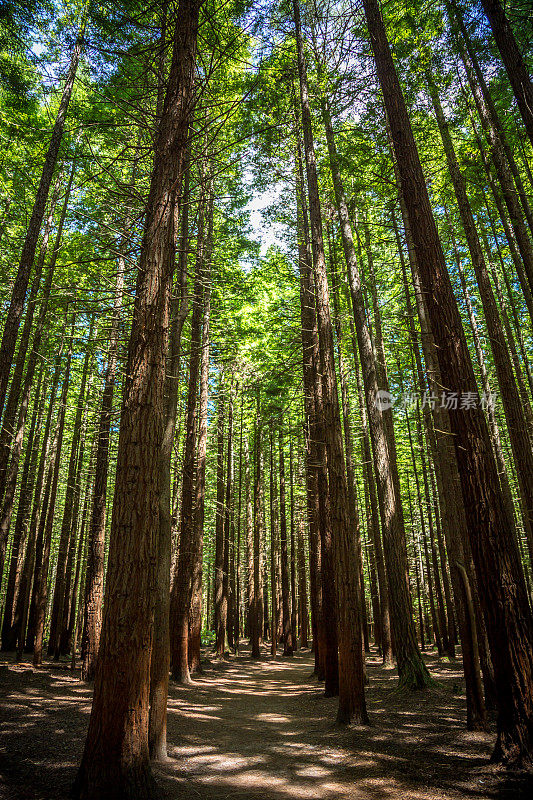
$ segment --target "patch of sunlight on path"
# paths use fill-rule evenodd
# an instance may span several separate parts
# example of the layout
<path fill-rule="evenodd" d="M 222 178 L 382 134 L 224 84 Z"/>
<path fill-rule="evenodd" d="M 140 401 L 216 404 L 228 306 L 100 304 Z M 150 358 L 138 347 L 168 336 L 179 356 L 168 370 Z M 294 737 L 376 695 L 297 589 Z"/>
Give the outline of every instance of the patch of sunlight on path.
<path fill-rule="evenodd" d="M 159 770 L 168 798 L 279 800 L 351 798 L 359 800 L 446 800 L 465 796 L 448 786 L 445 793 L 436 790 L 429 775 L 426 783 L 422 764 L 416 780 L 411 774 L 420 742 L 426 731 L 412 733 L 406 728 L 403 746 L 394 748 L 394 740 L 398 741 L 398 731 L 385 724 L 378 708 L 378 723 L 369 728 L 338 728 L 334 726 L 337 700 L 324 698 L 322 689 L 312 676 L 312 657 L 309 651 L 300 651 L 291 659 L 272 660 L 265 649 L 261 661 L 253 661 L 246 655 L 226 661 L 215 661 L 190 687 L 170 686 L 168 735 L 170 760 Z M 391 691 L 390 673 L 380 672 L 381 691 Z"/>

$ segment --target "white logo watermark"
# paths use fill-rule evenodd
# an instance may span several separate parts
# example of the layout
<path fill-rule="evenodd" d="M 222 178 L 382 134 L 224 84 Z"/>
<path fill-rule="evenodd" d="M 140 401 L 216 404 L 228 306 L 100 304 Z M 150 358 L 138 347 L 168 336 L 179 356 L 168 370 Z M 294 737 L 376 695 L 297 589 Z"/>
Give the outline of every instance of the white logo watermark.
<path fill-rule="evenodd" d="M 401 408 L 406 409 L 415 408 L 419 402 L 422 409 L 426 407 L 432 409 L 439 407 L 450 411 L 461 410 L 466 411 L 481 408 L 485 410 L 492 410 L 496 407 L 497 396 L 493 393 L 483 392 L 481 395 L 474 391 L 460 392 L 443 391 L 440 395 L 427 391 L 421 396 L 415 392 L 405 392 L 395 395 L 384 390 L 378 390 L 375 403 L 380 412 L 395 408 Z"/>

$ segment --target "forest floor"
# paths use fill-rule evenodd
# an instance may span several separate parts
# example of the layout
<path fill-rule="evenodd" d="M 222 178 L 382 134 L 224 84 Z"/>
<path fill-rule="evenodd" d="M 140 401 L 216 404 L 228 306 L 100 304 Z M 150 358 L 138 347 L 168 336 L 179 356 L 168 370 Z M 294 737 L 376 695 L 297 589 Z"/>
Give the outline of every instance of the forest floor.
<path fill-rule="evenodd" d="M 396 692 L 396 671 L 384 670 L 375 654 L 369 655 L 367 700 L 372 726 L 365 728 L 339 728 L 334 725 L 337 700 L 325 698 L 311 673 L 313 661 L 309 651 L 300 651 L 292 658 L 271 659 L 265 648 L 263 660 L 253 662 L 244 648 L 242 656 L 220 660 L 208 655 L 203 673 L 189 688 L 171 684 L 169 702 L 169 761 L 154 769 L 166 799 L 210 800 L 293 800 L 347 798 L 354 800 L 464 800 L 468 798 L 531 799 L 533 794 L 532 776 L 510 774 L 487 763 L 495 734 L 466 732 L 464 688 L 459 661 L 454 664 L 428 656 L 428 663 L 438 681 L 438 689 L 410 695 Z M 91 691 L 65 665 L 48 662 L 39 671 L 26 664 L 15 665 L 8 655 L 0 659 L 0 799 L 9 800 L 66 800 L 79 763 L 90 711 Z"/>

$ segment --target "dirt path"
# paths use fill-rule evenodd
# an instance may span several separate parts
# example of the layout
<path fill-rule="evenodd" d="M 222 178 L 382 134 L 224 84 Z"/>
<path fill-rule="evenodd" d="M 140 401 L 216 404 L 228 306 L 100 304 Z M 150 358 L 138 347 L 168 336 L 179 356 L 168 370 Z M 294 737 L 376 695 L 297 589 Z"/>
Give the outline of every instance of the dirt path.
<path fill-rule="evenodd" d="M 454 800 L 470 798 L 530 799 L 533 795 L 533 784 L 506 776 L 487 764 L 494 735 L 468 733 L 464 728 L 464 699 L 458 666 L 432 661 L 431 666 L 440 683 L 438 691 L 408 696 L 395 692 L 396 674 L 382 669 L 376 656 L 369 659 L 368 705 L 373 726 L 363 729 L 340 729 L 333 725 L 337 700 L 324 698 L 311 673 L 311 654 L 301 652 L 291 659 L 253 661 L 247 657 L 212 662 L 191 688 L 172 685 L 169 703 L 169 762 L 155 769 L 166 798 L 273 800 L 349 798 L 355 800 Z M 67 796 L 80 757 L 90 709 L 90 691 L 62 666 L 49 664 L 40 672 L 6 663 L 0 667 L 1 726 L 0 797 L 21 800 L 61 800 Z"/>

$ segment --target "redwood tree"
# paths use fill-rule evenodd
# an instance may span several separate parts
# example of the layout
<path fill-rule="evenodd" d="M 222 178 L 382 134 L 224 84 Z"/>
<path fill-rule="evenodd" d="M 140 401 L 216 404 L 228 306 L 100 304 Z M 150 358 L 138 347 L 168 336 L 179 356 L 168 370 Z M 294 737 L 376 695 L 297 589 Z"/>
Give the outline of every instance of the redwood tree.
<path fill-rule="evenodd" d="M 181 0 L 175 22 L 172 59 L 166 92 L 155 145 L 154 165 L 147 203 L 123 396 L 103 624 L 92 711 L 80 769 L 74 787 L 74 795 L 81 800 L 105 798 L 151 798 L 157 794 L 149 763 L 148 736 L 148 706 L 152 628 L 154 605 L 153 583 L 159 515 L 159 451 L 163 430 L 164 395 L 171 281 L 174 260 L 175 216 L 174 206 L 180 191 L 192 103 L 197 37 L 201 0 Z"/>

